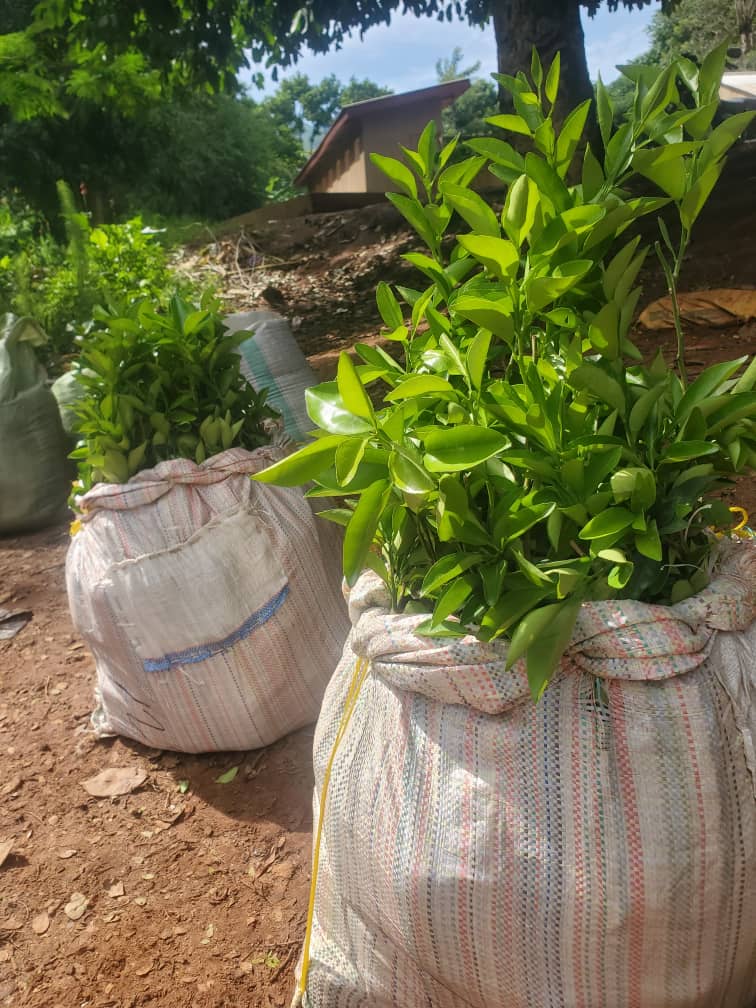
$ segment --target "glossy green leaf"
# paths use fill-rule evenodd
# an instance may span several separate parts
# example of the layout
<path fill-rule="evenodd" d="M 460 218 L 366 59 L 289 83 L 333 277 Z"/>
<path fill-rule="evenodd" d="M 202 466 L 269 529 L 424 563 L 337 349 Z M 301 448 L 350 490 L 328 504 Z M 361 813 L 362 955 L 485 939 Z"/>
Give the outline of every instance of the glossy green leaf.
<path fill-rule="evenodd" d="M 363 418 L 356 415 L 347 409 L 339 392 L 336 382 L 327 382 L 305 390 L 305 402 L 308 415 L 315 424 L 324 430 L 332 434 L 348 435 L 367 433 L 371 428 L 371 424 Z"/>
<path fill-rule="evenodd" d="M 445 588 L 434 609 L 433 616 L 433 624 L 439 625 L 450 616 L 458 611 L 472 594 L 474 583 L 470 578 L 463 575 Z"/>
<path fill-rule="evenodd" d="M 549 67 L 546 79 L 544 90 L 545 95 L 549 102 L 553 104 L 556 100 L 559 85 L 560 75 L 560 53 L 557 51 Z M 536 51 L 534 46 L 534 52 Z"/>
<path fill-rule="evenodd" d="M 293 454 L 257 473 L 251 477 L 256 481 L 284 486 L 298 486 L 313 480 L 334 464 L 337 449 L 346 439 L 340 435 L 330 435 L 318 439 Z"/>
<path fill-rule="evenodd" d="M 390 392 L 386 394 L 385 400 L 389 402 L 396 402 L 424 395 L 445 395 L 454 394 L 454 388 L 447 380 L 436 375 L 422 374 L 424 375 L 411 375 L 401 382 Z"/>
<path fill-rule="evenodd" d="M 401 326 L 403 322 L 403 314 L 400 306 L 388 284 L 381 280 L 376 287 L 376 299 L 379 312 L 383 321 L 387 327 L 393 330 Z"/>
<path fill-rule="evenodd" d="M 435 595 L 438 590 L 450 581 L 456 579 L 466 571 L 480 563 L 484 555 L 480 553 L 454 553 L 440 558 L 428 570 L 423 580 L 421 591 L 423 596 L 428 597 Z"/>
<path fill-rule="evenodd" d="M 689 461 L 698 457 L 716 453 L 720 449 L 717 444 L 705 441 L 690 441 L 688 442 L 678 442 L 670 446 L 664 453 L 660 460 L 661 463 L 672 463 Z"/>
<path fill-rule="evenodd" d="M 436 483 L 423 466 L 420 460 L 415 458 L 407 449 L 397 448 L 391 452 L 389 460 L 389 471 L 394 484 L 404 493 L 415 495 L 422 495 L 430 493 L 436 489 Z"/>
<path fill-rule="evenodd" d="M 572 371 L 568 377 L 568 383 L 575 388 L 588 391 L 595 397 L 615 409 L 622 415 L 625 411 L 625 395 L 621 385 L 613 378 L 596 365 L 590 364 L 583 364 Z"/>
<path fill-rule="evenodd" d="M 364 388 L 353 363 L 348 353 L 342 352 L 339 357 L 337 373 L 337 388 L 346 409 L 353 414 L 373 423 L 375 418 L 372 404 Z"/>
<path fill-rule="evenodd" d="M 360 496 L 351 519 L 345 533 L 343 547 L 343 564 L 346 581 L 350 587 L 354 585 L 365 567 L 368 553 L 372 545 L 380 518 L 391 494 L 391 484 L 384 480 L 378 480 L 367 488 Z"/>
<path fill-rule="evenodd" d="M 600 513 L 590 520 L 579 532 L 579 537 L 586 540 L 599 539 L 610 536 L 627 528 L 632 524 L 635 516 L 629 509 L 618 507 L 612 507 Z"/>
<path fill-rule="evenodd" d="M 512 279 L 517 275 L 520 263 L 519 251 L 512 242 L 502 238 L 485 235 L 470 234 L 458 236 L 458 243 L 479 261 L 495 276 L 503 280 Z"/>
<path fill-rule="evenodd" d="M 400 186 L 404 193 L 410 197 L 417 198 L 417 185 L 414 175 L 406 165 L 394 158 L 375 153 L 370 153 L 370 160 L 393 182 Z"/>
<path fill-rule="evenodd" d="M 424 461 L 426 468 L 433 472 L 450 472 L 470 469 L 508 447 L 509 442 L 505 436 L 492 429 L 470 425 L 459 425 L 447 430 L 439 429 L 429 434 L 425 440 L 426 455 Z"/>
<path fill-rule="evenodd" d="M 735 360 L 716 364 L 704 370 L 688 388 L 677 406 L 675 414 L 679 421 L 684 421 L 690 413 L 692 409 L 716 394 L 720 387 L 732 377 L 748 359 L 746 355 Z"/>
<path fill-rule="evenodd" d="M 500 229 L 496 215 L 486 201 L 472 189 L 447 183 L 443 188 L 443 198 L 453 209 L 473 230 L 476 234 L 499 237 Z"/>

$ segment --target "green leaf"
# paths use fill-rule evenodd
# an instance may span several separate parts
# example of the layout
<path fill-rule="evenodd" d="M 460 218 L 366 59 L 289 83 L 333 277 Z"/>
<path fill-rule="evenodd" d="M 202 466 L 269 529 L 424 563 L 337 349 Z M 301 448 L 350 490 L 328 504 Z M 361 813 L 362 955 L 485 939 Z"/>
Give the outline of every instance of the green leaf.
<path fill-rule="evenodd" d="M 592 364 L 583 364 L 574 369 L 567 378 L 568 382 L 572 387 L 590 392 L 593 396 L 617 410 L 620 414 L 624 416 L 626 406 L 625 395 L 621 385 L 614 379 L 597 366 Z"/>
<path fill-rule="evenodd" d="M 377 285 L 376 294 L 376 299 L 379 312 L 383 321 L 387 327 L 393 330 L 401 326 L 403 322 L 403 314 L 400 306 L 388 284 L 381 280 Z"/>
<path fill-rule="evenodd" d="M 680 220 L 685 228 L 690 231 L 720 176 L 725 162 L 718 162 L 707 168 L 686 193 L 680 205 Z"/>
<path fill-rule="evenodd" d="M 566 602 L 553 603 L 532 611 L 521 620 L 514 632 L 507 656 L 507 669 L 511 667 L 521 656 L 526 655 L 528 680 L 533 698 L 536 702 L 541 696 L 558 666 L 561 658 L 569 644 L 580 608 L 580 602 L 571 600 Z"/>
<path fill-rule="evenodd" d="M 630 432 L 634 437 L 638 436 L 656 402 L 661 398 L 667 388 L 667 382 L 660 382 L 649 389 L 645 390 L 633 406 L 630 412 L 628 424 Z"/>
<path fill-rule="evenodd" d="M 452 311 L 473 322 L 489 330 L 510 344 L 514 337 L 514 323 L 512 317 L 512 302 L 507 298 L 496 301 L 489 299 L 462 295 L 455 299 L 452 306 Z"/>
<path fill-rule="evenodd" d="M 543 70 L 538 52 L 534 45 L 531 52 L 531 76 L 535 85 L 539 92 L 543 82 Z"/>
<path fill-rule="evenodd" d="M 486 201 L 471 189 L 448 183 L 443 186 L 442 193 L 444 199 L 466 222 L 477 234 L 499 237 L 500 229 L 496 215 Z"/>
<path fill-rule="evenodd" d="M 576 285 L 585 274 L 589 272 L 593 264 L 590 260 L 575 260 L 555 267 L 554 272 L 551 276 L 529 276 L 524 284 L 526 299 L 530 311 L 539 311 Z"/>
<path fill-rule="evenodd" d="M 631 511 L 625 508 L 614 507 L 601 512 L 589 521 L 579 532 L 579 538 L 588 540 L 599 539 L 622 531 L 633 523 L 635 516 Z"/>
<path fill-rule="evenodd" d="M 394 483 L 402 492 L 413 495 L 426 495 L 436 489 L 436 484 L 419 460 L 415 460 L 407 450 L 397 447 L 392 452 L 389 459 L 389 472 Z"/>
<path fill-rule="evenodd" d="M 411 375 L 402 381 L 384 397 L 387 402 L 397 402 L 407 399 L 429 394 L 438 395 L 454 394 L 454 388 L 447 380 L 435 375 Z"/>
<path fill-rule="evenodd" d="M 349 484 L 354 477 L 365 454 L 370 439 L 365 438 L 361 439 L 354 437 L 346 440 L 336 448 L 335 465 L 337 478 L 340 484 L 344 485 Z"/>
<path fill-rule="evenodd" d="M 519 249 L 523 242 L 529 235 L 534 223 L 539 201 L 538 188 L 531 178 L 526 175 L 522 175 L 509 187 L 502 215 L 502 224 L 513 243 Z"/>
<path fill-rule="evenodd" d="M 434 254 L 438 246 L 438 235 L 426 216 L 422 206 L 418 200 L 395 193 L 387 193 L 386 196 L 395 206 Z"/>
<path fill-rule="evenodd" d="M 397 159 L 376 153 L 370 153 L 370 160 L 393 182 L 399 185 L 406 195 L 416 199 L 418 194 L 416 180 L 410 169 Z"/>
<path fill-rule="evenodd" d="M 482 388 L 485 371 L 491 340 L 491 334 L 485 330 L 480 330 L 473 340 L 467 351 L 466 366 L 472 387 L 479 390 Z"/>
<path fill-rule="evenodd" d="M 610 301 L 602 307 L 589 324 L 588 337 L 593 348 L 609 360 L 616 360 L 619 355 L 619 309 L 615 301 Z"/>
<path fill-rule="evenodd" d="M 678 404 L 675 413 L 677 419 L 682 423 L 688 416 L 693 408 L 713 396 L 721 386 L 737 372 L 748 359 L 747 355 L 732 361 L 715 364 L 704 370 L 688 388 Z"/>
<path fill-rule="evenodd" d="M 558 174 L 544 159 L 529 151 L 525 158 L 527 175 L 534 181 L 543 196 L 550 200 L 557 212 L 567 211 L 571 205 L 571 197 L 567 187 Z"/>
<path fill-rule="evenodd" d="M 456 553 L 442 557 L 431 566 L 425 575 L 421 589 L 421 594 L 425 597 L 432 597 L 444 585 L 460 576 L 466 571 L 483 560 L 483 553 Z"/>
<path fill-rule="evenodd" d="M 355 434 L 362 434 L 370 431 L 371 425 L 364 419 L 347 410 L 339 392 L 336 382 L 327 382 L 305 390 L 305 402 L 308 415 L 312 421 L 324 430 L 332 434 L 348 435 Z"/>
<path fill-rule="evenodd" d="M 520 263 L 519 251 L 511 241 L 498 237 L 470 234 L 458 236 L 458 243 L 479 261 L 495 276 L 503 280 L 513 279 L 517 274 Z"/>
<path fill-rule="evenodd" d="M 556 100 L 559 85 L 560 73 L 560 53 L 556 52 L 548 71 L 544 90 L 546 98 L 553 105 Z"/>
<path fill-rule="evenodd" d="M 425 173 L 428 178 L 434 175 L 435 164 L 438 152 L 436 132 L 437 132 L 436 122 L 432 119 L 427 124 L 423 130 L 418 141 L 417 151 L 423 162 L 425 169 Z"/>
<path fill-rule="evenodd" d="M 599 74 L 596 85 L 596 97 L 597 107 L 596 111 L 603 144 L 606 148 L 611 135 L 613 120 L 613 108 L 610 96 Z"/>
<path fill-rule="evenodd" d="M 291 455 L 252 476 L 255 481 L 283 486 L 299 486 L 314 479 L 333 465 L 338 447 L 345 441 L 345 437 L 340 435 L 331 435 L 320 438 Z"/>
<path fill-rule="evenodd" d="M 587 99 L 570 112 L 563 124 L 556 144 L 556 156 L 558 172 L 562 178 L 566 175 L 578 146 L 582 135 L 591 105 L 591 100 Z"/>
<path fill-rule="evenodd" d="M 636 533 L 635 538 L 635 545 L 638 552 L 654 561 L 661 562 L 663 557 L 662 546 L 657 527 L 656 522 L 652 520 L 649 524 L 645 532 Z"/>
<path fill-rule="evenodd" d="M 439 625 L 462 606 L 472 594 L 474 583 L 471 578 L 463 576 L 447 587 L 438 601 L 434 609 L 432 621 L 434 625 Z"/>
<path fill-rule="evenodd" d="M 339 393 L 347 410 L 356 416 L 364 418 L 374 424 L 375 418 L 374 411 L 370 400 L 365 391 L 355 367 L 348 353 L 342 352 L 339 357 L 337 373 L 337 385 Z"/>
<path fill-rule="evenodd" d="M 714 454 L 719 450 L 719 446 L 715 443 L 704 441 L 689 441 L 685 442 L 678 442 L 670 446 L 664 453 L 660 460 L 660 463 L 676 463 L 689 461 L 703 455 Z"/>
<path fill-rule="evenodd" d="M 492 429 L 471 425 L 459 425 L 447 430 L 434 430 L 425 439 L 426 455 L 424 461 L 426 468 L 432 472 L 454 472 L 472 468 L 507 448 L 509 442 L 505 436 Z"/>
<path fill-rule="evenodd" d="M 345 577 L 349 586 L 353 587 L 366 565 L 366 559 L 373 542 L 379 521 L 391 494 L 391 484 L 385 480 L 378 480 L 369 486 L 360 496 L 344 536 L 343 553 L 343 564 Z"/>
<path fill-rule="evenodd" d="M 510 114 L 503 114 L 486 117 L 485 122 L 502 129 L 506 131 L 529 136 L 533 135 L 531 128 L 522 116 Z"/>
<path fill-rule="evenodd" d="M 227 771 L 216 778 L 214 782 L 221 784 L 227 784 L 233 782 L 238 774 L 240 768 L 238 765 L 232 767 Z"/>

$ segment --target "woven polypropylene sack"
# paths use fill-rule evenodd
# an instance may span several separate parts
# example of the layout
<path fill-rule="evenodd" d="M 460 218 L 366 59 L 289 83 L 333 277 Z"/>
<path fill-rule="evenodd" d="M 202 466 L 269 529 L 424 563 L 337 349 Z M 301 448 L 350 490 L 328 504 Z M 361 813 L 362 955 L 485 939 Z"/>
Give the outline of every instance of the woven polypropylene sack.
<path fill-rule="evenodd" d="M 296 341 L 287 320 L 270 312 L 248 312 L 228 316 L 224 321 L 231 332 L 253 329 L 249 339 L 238 345 L 242 372 L 255 389 L 266 388 L 267 402 L 281 414 L 286 435 L 294 441 L 302 441 L 315 426 L 307 414 L 304 394 L 306 389 L 317 383 L 317 379 Z"/>
<path fill-rule="evenodd" d="M 248 477 L 282 456 L 277 449 L 266 448 L 251 452 L 231 448 L 200 465 L 177 459 L 140 473 L 123 485 L 98 485 L 80 500 L 84 512 L 81 530 L 73 537 L 65 566 L 72 621 L 96 658 L 100 706 L 92 720 L 100 734 L 122 734 L 151 746 L 187 752 L 242 750 L 265 745 L 317 718 L 323 692 L 348 632 L 348 617 L 341 589 L 339 529 L 317 518 L 300 491 L 257 484 Z"/>
<path fill-rule="evenodd" d="M 0 534 L 9 534 L 41 527 L 62 518 L 65 513 L 69 482 L 66 470 L 66 446 L 56 401 L 47 385 L 44 368 L 37 362 L 33 348 L 45 341 L 46 337 L 32 320 L 5 316 L 0 327 Z"/>
<path fill-rule="evenodd" d="M 349 598 L 353 632 L 326 694 L 315 737 L 315 810 L 358 656 L 370 661 L 369 671 L 335 757 L 325 804 L 309 971 L 303 1004 L 313 1008 L 749 1008 L 756 1002 L 756 802 L 754 786 L 754 731 L 756 548 L 742 544 L 706 591 L 670 608 L 627 601 L 586 604 L 557 677 L 536 706 L 530 698 L 522 662 L 505 672 L 506 644 L 421 639 L 413 632 L 423 616 L 390 614 L 384 590 L 374 575 L 363 575 Z"/>

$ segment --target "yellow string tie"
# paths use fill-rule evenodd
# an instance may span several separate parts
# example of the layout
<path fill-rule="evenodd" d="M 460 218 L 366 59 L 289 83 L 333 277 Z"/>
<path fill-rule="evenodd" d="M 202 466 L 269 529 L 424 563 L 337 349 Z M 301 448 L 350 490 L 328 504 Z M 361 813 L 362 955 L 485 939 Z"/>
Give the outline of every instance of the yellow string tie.
<path fill-rule="evenodd" d="M 306 989 L 310 962 L 310 949 L 314 917 L 315 902 L 322 836 L 326 805 L 332 769 L 337 751 L 345 734 L 369 668 L 369 662 L 363 658 L 358 658 L 350 683 L 336 735 L 325 770 L 319 803 L 317 827 L 315 837 L 312 871 L 304 946 L 303 947 L 301 975 L 290 1008 L 301 1006 Z"/>
<path fill-rule="evenodd" d="M 743 508 L 739 506 L 730 506 L 729 511 L 736 515 L 741 515 L 741 521 L 731 529 L 732 532 L 737 532 L 743 529 L 747 526 L 749 519 L 748 512 Z"/>

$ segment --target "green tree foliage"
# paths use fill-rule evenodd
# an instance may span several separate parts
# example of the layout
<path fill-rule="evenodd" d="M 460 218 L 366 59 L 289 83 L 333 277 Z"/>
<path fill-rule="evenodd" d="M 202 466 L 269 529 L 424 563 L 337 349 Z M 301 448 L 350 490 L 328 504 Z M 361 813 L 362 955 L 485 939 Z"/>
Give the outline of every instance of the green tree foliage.
<path fill-rule="evenodd" d="M 138 0 L 132 3 L 117 3 L 112 0 L 43 0 L 36 8 L 35 39 L 62 39 L 66 59 L 76 64 L 94 50 L 103 54 L 105 68 L 121 54 L 140 53 L 150 70 L 159 71 L 164 83 L 206 82 L 217 88 L 234 89 L 237 72 L 251 62 L 275 67 L 292 65 L 305 48 L 320 53 L 340 44 L 353 31 L 363 32 L 374 24 L 389 23 L 393 12 L 400 8 L 400 0 L 367 0 L 359 4 L 336 0 L 228 0 Z M 496 34 L 499 70 L 510 74 L 529 69 L 531 45 L 550 61 L 558 49 L 562 52 L 564 94 L 559 103 L 573 104 L 590 93 L 580 15 L 581 6 L 592 17 L 603 0 L 458 0 L 401 0 L 401 10 L 451 21 L 456 15 L 481 26 L 491 20 Z M 652 0 L 606 0 L 609 9 L 642 7 Z M 664 8 L 675 0 L 663 0 Z"/>
<path fill-rule="evenodd" d="M 753 55 L 750 51 L 753 21 L 756 10 L 756 0 L 680 0 L 670 11 L 655 13 L 648 31 L 650 45 L 647 52 L 631 62 L 629 67 L 643 65 L 661 67 L 667 66 L 680 57 L 686 57 L 700 63 L 709 51 L 725 42 L 730 44 L 730 64 L 745 68 L 753 64 Z M 622 75 L 608 86 L 614 105 L 617 122 L 627 114 L 632 99 L 634 84 L 629 78 Z"/>
<path fill-rule="evenodd" d="M 442 120 L 443 132 L 446 137 L 459 136 L 462 140 L 481 135 L 490 135 L 494 132 L 492 127 L 486 122 L 486 118 L 495 114 L 498 109 L 498 99 L 496 87 L 490 80 L 477 78 L 473 80 L 469 89 L 442 112 Z M 441 83 L 457 79 L 471 77 L 480 69 L 480 61 L 461 69 L 464 56 L 460 47 L 455 47 L 448 59 L 439 59 L 436 63 L 437 80 Z M 462 156 L 462 150 L 457 153 L 456 159 Z"/>
<path fill-rule="evenodd" d="M 471 77 L 479 71 L 481 64 L 479 60 L 465 68 L 461 68 L 461 64 L 463 60 L 463 50 L 459 47 L 455 47 L 449 59 L 439 59 L 435 64 L 437 78 L 440 83 L 448 82 L 461 78 Z"/>
<path fill-rule="evenodd" d="M 299 73 L 283 80 L 275 93 L 263 101 L 262 106 L 271 116 L 274 122 L 284 129 L 292 129 L 310 150 L 315 144 L 316 138 L 330 126 L 343 106 L 358 101 L 388 95 L 391 91 L 367 79 L 359 80 L 352 76 L 346 85 L 342 84 L 335 75 L 330 75 L 313 84 L 306 75 Z"/>
<path fill-rule="evenodd" d="M 304 158 L 299 139 L 282 123 L 275 123 L 266 111 L 249 99 L 222 95 L 197 94 L 156 101 L 146 106 L 138 116 L 126 116 L 111 105 L 102 107 L 86 101 L 73 102 L 68 117 L 39 118 L 0 125 L 0 187 L 20 191 L 28 202 L 56 222 L 58 201 L 54 181 L 63 177 L 75 190 L 83 181 L 88 192 L 87 205 L 97 220 L 112 220 L 140 212 L 164 216 L 194 216 L 215 221 L 252 209 L 266 201 L 266 188 L 271 175 L 293 176 Z"/>

